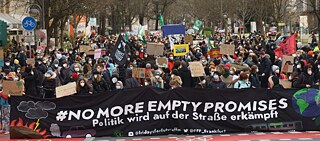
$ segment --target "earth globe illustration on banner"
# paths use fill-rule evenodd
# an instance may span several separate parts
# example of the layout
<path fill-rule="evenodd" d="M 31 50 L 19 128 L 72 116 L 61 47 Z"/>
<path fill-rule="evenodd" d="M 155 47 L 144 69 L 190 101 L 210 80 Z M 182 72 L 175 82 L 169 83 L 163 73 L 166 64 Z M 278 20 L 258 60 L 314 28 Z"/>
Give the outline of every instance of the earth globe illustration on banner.
<path fill-rule="evenodd" d="M 294 93 L 292 100 L 293 107 L 295 111 L 305 117 L 315 117 L 320 116 L 320 91 L 316 89 L 312 88 L 304 88 Z"/>

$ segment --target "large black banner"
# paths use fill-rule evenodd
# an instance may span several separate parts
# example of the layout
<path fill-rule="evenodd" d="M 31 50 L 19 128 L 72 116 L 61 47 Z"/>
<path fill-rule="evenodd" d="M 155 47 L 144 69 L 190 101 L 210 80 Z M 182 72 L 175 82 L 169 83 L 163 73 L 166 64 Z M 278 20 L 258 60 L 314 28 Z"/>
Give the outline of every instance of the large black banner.
<path fill-rule="evenodd" d="M 238 90 L 234 89 L 216 90 L 182 88 L 166 91 L 161 89 L 146 87 L 116 91 L 99 95 L 85 96 L 79 96 L 75 95 L 56 99 L 49 100 L 32 98 L 27 96 L 19 97 L 12 97 L 11 102 L 11 119 L 10 138 L 34 138 L 59 137 L 68 138 L 72 137 L 111 136 L 138 136 L 172 134 L 207 134 L 256 131 L 311 130 L 320 130 L 320 91 L 315 89 L 289 90 L 276 91 L 264 89 L 256 89 Z"/>

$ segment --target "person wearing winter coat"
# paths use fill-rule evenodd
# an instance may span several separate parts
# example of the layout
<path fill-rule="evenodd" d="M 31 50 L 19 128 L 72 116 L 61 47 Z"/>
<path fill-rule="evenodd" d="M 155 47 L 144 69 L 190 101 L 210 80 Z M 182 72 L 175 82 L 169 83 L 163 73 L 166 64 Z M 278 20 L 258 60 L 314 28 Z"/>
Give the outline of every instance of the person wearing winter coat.
<path fill-rule="evenodd" d="M 35 97 L 39 97 L 39 95 L 37 93 L 36 80 L 38 76 L 34 74 L 34 73 L 31 67 L 27 67 L 26 66 L 25 71 L 22 75 L 23 78 L 26 83 L 24 83 L 25 93 L 26 95 Z"/>
<path fill-rule="evenodd" d="M 270 56 L 268 54 L 260 53 L 261 56 L 262 54 L 262 58 L 260 66 L 261 73 L 260 71 L 262 77 L 261 80 L 261 87 L 264 88 L 268 88 L 268 78 L 270 77 L 272 62 L 271 64 Z"/>
<path fill-rule="evenodd" d="M 94 71 L 93 74 L 92 84 L 93 88 L 93 94 L 97 94 L 106 93 L 104 92 L 109 91 L 109 88 L 106 82 L 99 72 L 98 71 Z"/>
<path fill-rule="evenodd" d="M 222 80 L 221 82 L 220 73 L 217 71 L 213 72 L 211 74 L 210 80 L 207 85 L 208 88 L 211 89 L 223 89 L 227 88 L 226 82 L 225 84 Z"/>
<path fill-rule="evenodd" d="M 254 88 L 259 88 L 261 87 L 258 75 L 259 70 L 257 66 L 255 65 L 254 64 L 251 68 L 251 72 L 249 76 L 249 80 L 251 83 L 251 87 Z"/>
<path fill-rule="evenodd" d="M 182 86 L 183 87 L 192 87 L 193 85 L 193 83 L 190 70 L 187 68 L 187 63 L 185 62 L 181 62 L 180 70 L 179 68 L 178 71 L 183 83 Z"/>
<path fill-rule="evenodd" d="M 71 81 L 72 71 L 71 71 L 67 62 L 68 61 L 63 61 L 62 64 L 62 68 L 60 70 L 60 76 L 61 84 L 64 85 L 65 85 Z"/>
<path fill-rule="evenodd" d="M 78 79 L 76 88 L 77 90 L 77 95 L 86 95 L 93 94 L 93 90 L 92 88 L 84 78 L 83 77 Z"/>
<path fill-rule="evenodd" d="M 43 97 L 48 98 L 55 98 L 55 94 L 56 82 L 56 75 L 50 68 L 45 74 L 45 78 L 43 82 L 43 87 L 45 96 Z"/>
<path fill-rule="evenodd" d="M 300 74 L 298 79 L 294 86 L 296 88 L 309 88 L 313 87 L 315 83 L 314 84 L 315 80 L 314 75 L 312 71 L 312 66 L 310 65 L 306 65 L 304 69 L 304 72 L 301 74 Z"/>

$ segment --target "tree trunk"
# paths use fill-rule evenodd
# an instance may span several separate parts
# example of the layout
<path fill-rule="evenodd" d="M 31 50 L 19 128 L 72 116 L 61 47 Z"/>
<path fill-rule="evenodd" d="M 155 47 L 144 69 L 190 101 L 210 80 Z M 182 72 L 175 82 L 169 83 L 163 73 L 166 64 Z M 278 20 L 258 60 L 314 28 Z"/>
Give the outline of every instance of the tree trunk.
<path fill-rule="evenodd" d="M 68 18 L 67 16 L 66 19 L 65 17 L 61 23 L 60 28 L 60 38 L 59 36 L 60 42 L 60 48 L 63 48 L 64 34 L 63 32 L 65 28 L 65 24 Z"/>
<path fill-rule="evenodd" d="M 144 22 L 144 15 L 140 14 L 139 17 L 139 22 L 142 26 Z"/>
<path fill-rule="evenodd" d="M 104 36 L 106 31 L 106 17 L 104 14 L 101 18 L 101 35 Z"/>
<path fill-rule="evenodd" d="M 318 18 L 318 25 L 317 29 L 318 33 L 318 43 L 320 40 L 320 18 Z"/>

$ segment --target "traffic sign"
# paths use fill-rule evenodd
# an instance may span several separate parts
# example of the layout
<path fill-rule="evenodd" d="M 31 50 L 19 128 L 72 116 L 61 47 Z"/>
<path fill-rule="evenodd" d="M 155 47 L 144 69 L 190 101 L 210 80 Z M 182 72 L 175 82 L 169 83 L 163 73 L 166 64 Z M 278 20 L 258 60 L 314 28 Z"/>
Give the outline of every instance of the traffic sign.
<path fill-rule="evenodd" d="M 32 17 L 25 17 L 22 22 L 22 25 L 25 30 L 34 30 L 36 27 L 36 22 L 34 18 Z"/>

